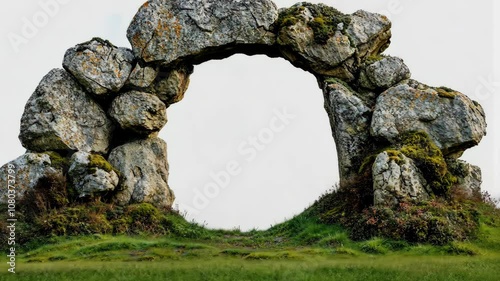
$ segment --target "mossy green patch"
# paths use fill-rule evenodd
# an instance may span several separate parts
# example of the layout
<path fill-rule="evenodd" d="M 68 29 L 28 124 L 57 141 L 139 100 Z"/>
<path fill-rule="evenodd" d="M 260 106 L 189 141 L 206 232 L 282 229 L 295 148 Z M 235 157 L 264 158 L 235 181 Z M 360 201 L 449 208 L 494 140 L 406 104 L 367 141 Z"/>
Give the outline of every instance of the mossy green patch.
<path fill-rule="evenodd" d="M 58 153 L 53 151 L 47 151 L 42 153 L 48 155 L 51 161 L 51 166 L 55 168 L 63 169 L 67 169 L 69 166 L 69 160 Z"/>
<path fill-rule="evenodd" d="M 324 82 L 328 83 L 329 84 L 339 84 L 343 86 L 347 89 L 353 93 L 355 93 L 354 89 L 346 82 L 343 80 L 333 77 L 326 77 L 325 79 L 324 77 Z"/>
<path fill-rule="evenodd" d="M 294 6 L 281 12 L 278 17 L 277 24 L 278 29 L 285 27 L 294 25 L 305 18 L 301 15 L 307 8 L 311 13 L 313 19 L 307 22 L 307 25 L 313 30 L 314 36 L 314 41 L 319 44 L 326 44 L 329 38 L 334 34 L 337 29 L 337 26 L 342 23 L 344 26 L 344 30 L 350 23 L 350 17 L 331 7 L 321 4 L 304 3 Z"/>
<path fill-rule="evenodd" d="M 103 156 L 96 154 L 90 154 L 88 158 L 89 162 L 88 166 L 89 168 L 89 173 L 95 173 L 97 169 L 100 169 L 105 171 L 109 173 L 113 171 L 119 175 L 120 174 L 118 170 L 111 165 Z"/>
<path fill-rule="evenodd" d="M 402 146 L 400 150 L 403 154 L 414 160 L 416 165 L 422 172 L 425 178 L 428 182 L 434 194 L 440 196 L 447 195 L 452 185 L 457 182 L 457 178 L 448 171 L 447 165 L 442 152 L 430 138 L 428 134 L 424 132 L 408 132 L 401 137 L 401 142 Z"/>
<path fill-rule="evenodd" d="M 366 57 L 365 61 L 366 65 L 370 65 L 374 63 L 383 59 L 385 57 L 382 55 L 378 54 L 376 55 L 371 55 L 367 57 Z"/>
<path fill-rule="evenodd" d="M 446 98 L 453 99 L 457 96 L 457 92 L 449 88 L 445 87 L 440 87 L 435 89 L 440 97 Z"/>

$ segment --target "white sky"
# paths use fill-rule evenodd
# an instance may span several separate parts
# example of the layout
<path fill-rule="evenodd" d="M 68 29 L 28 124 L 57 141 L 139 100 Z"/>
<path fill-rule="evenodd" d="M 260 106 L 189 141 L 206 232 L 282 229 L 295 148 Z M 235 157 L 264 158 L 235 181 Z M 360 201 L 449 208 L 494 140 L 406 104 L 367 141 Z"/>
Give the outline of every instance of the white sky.
<path fill-rule="evenodd" d="M 294 67 L 282 59 L 272 59 L 261 56 L 250 57 L 238 55 L 225 60 L 210 62 L 195 67 L 190 87 L 183 101 L 169 108 L 169 122 L 160 135 L 169 144 L 170 184 L 177 197 L 176 204 L 192 218 L 211 227 L 264 229 L 301 211 L 338 181 L 336 154 L 327 116 L 323 109 L 322 95 L 313 76 Z M 369 0 L 309 1 L 315 3 L 322 2 L 349 14 L 358 9 L 385 13 L 393 22 L 393 37 L 391 47 L 384 53 L 402 57 L 412 71 L 413 78 L 434 86 L 447 86 L 460 91 L 479 101 L 487 111 L 488 135 L 479 146 L 468 151 L 462 158 L 482 167 L 484 179 L 483 188 L 496 196 L 500 196 L 498 169 L 500 157 L 498 129 L 500 101 L 498 95 L 500 88 L 498 44 L 500 8 L 494 1 Z M 60 67 L 66 49 L 96 36 L 108 39 L 116 45 L 130 47 L 125 35 L 129 22 L 144 0 L 115 1 L 105 0 L 72 1 L 68 0 L 42 0 L 38 1 L 7 1 L 0 12 L 0 54 L 3 67 L 0 77 L 2 88 L 2 100 L 0 104 L 1 165 L 25 153 L 18 140 L 19 122 L 26 102 L 43 76 L 52 68 Z M 238 147 L 245 141 L 267 129 L 276 112 L 284 109 L 295 116 L 251 161 L 247 161 L 248 154 L 238 153 Z M 209 175 L 225 170 L 227 163 L 239 163 L 239 174 L 230 177 L 231 183 L 219 192 L 204 194 L 214 197 L 202 203 L 196 196 L 206 185 L 215 182 Z M 36 30 L 30 33 L 24 44 L 14 47 L 9 40 L 9 34 L 21 34 L 27 22 L 36 23 Z M 40 3 L 58 3 L 50 14 L 44 11 Z M 291 6 L 295 1 L 275 0 L 279 7 Z"/>

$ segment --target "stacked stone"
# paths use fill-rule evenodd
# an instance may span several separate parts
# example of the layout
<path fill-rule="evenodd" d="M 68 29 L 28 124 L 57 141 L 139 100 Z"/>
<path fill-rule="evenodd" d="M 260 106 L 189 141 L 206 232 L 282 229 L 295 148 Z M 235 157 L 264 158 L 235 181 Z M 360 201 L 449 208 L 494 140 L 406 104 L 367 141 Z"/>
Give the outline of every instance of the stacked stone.
<path fill-rule="evenodd" d="M 92 197 L 111 193 L 115 204 L 123 205 L 138 202 L 147 202 L 159 207 L 169 208 L 174 200 L 174 195 L 168 185 L 167 143 L 157 137 L 157 133 L 167 124 L 166 108 L 171 104 L 181 100 L 188 85 L 192 67 L 187 66 L 168 68 L 144 64 L 134 57 L 132 50 L 117 47 L 105 40 L 95 38 L 90 41 L 78 45 L 68 50 L 64 56 L 63 69 L 52 69 L 42 80 L 27 104 L 21 122 L 20 140 L 28 152 L 11 163 L 18 167 L 25 176 L 17 186 L 21 188 L 20 197 L 28 189 L 33 188 L 40 179 L 52 173 L 66 174 L 69 183 L 76 191 L 80 197 Z M 66 158 L 67 167 L 53 168 L 51 154 Z"/>
<path fill-rule="evenodd" d="M 401 136 L 409 132 L 424 132 L 440 150 L 450 169 L 461 170 L 458 182 L 468 193 L 480 188 L 480 169 L 457 159 L 465 150 L 479 143 L 486 132 L 485 116 L 481 106 L 460 93 L 447 89 L 430 87 L 410 79 L 410 71 L 401 58 L 380 55 L 388 47 L 391 36 L 391 23 L 385 16 L 363 11 L 345 15 L 330 7 L 320 4 L 299 3 L 287 9 L 278 10 L 270 0 L 150 0 L 139 9 L 126 33 L 133 49 L 119 48 L 106 41 L 96 38 L 68 50 L 64 58 L 63 69 L 55 69 L 45 76 L 27 104 L 22 118 L 20 139 L 28 153 L 13 161 L 22 175 L 19 187 L 30 189 L 48 172 L 66 173 L 65 169 L 53 167 L 53 151 L 62 154 L 69 162 L 67 174 L 68 180 L 82 197 L 111 193 L 113 201 L 121 205 L 147 201 L 159 207 L 169 208 L 175 198 L 167 183 L 168 171 L 166 144 L 156 135 L 167 123 L 166 109 L 172 104 L 181 100 L 188 86 L 193 65 L 214 59 L 221 59 L 237 53 L 258 54 L 285 58 L 294 65 L 315 75 L 324 94 L 325 102 L 337 148 L 341 182 L 345 182 L 359 174 L 365 159 L 376 154 L 370 170 L 373 180 L 374 205 L 394 204 L 407 199 L 424 200 L 432 194 L 428 181 L 408 154 L 392 157 L 387 147 L 401 147 Z M 1 190 L 0 203 L 5 201 L 5 190 Z M 5 169 L 1 170 L 0 179 L 6 181 Z"/>

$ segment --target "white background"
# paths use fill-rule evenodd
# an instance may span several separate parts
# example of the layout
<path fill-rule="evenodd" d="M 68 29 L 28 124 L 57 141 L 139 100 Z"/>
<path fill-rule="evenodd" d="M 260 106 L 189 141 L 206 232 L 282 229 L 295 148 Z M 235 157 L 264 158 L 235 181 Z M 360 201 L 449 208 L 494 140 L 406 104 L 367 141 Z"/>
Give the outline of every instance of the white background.
<path fill-rule="evenodd" d="M 313 76 L 292 66 L 287 61 L 259 56 L 250 57 L 237 55 L 228 59 L 210 62 L 195 67 L 191 85 L 183 101 L 170 107 L 168 111 L 169 122 L 160 135 L 168 142 L 171 173 L 169 182 L 177 197 L 176 204 L 192 218 L 211 227 L 264 229 L 301 211 L 338 181 L 336 154 L 327 116 L 323 109 L 322 95 Z M 412 71 L 413 78 L 433 86 L 447 86 L 460 91 L 479 101 L 487 111 L 488 135 L 479 146 L 466 152 L 463 159 L 482 167 L 484 178 L 483 188 L 496 196 L 500 196 L 498 169 L 500 154 L 498 146 L 499 104 L 499 24 L 500 12 L 499 5 L 493 1 L 369 0 L 321 1 L 346 13 L 362 9 L 386 14 L 393 22 L 391 47 L 384 53 L 403 58 Z M 18 140 L 19 122 L 26 102 L 43 76 L 52 68 L 60 67 L 66 49 L 97 36 L 110 40 L 116 45 L 130 47 L 125 35 L 127 27 L 143 0 L 115 1 L 106 0 L 58 1 L 57 10 L 49 14 L 39 5 L 50 1 L 7 1 L 0 10 L 1 90 L 0 115 L 1 148 L 0 163 L 5 163 L 23 154 L 24 150 Z M 274 138 L 250 163 L 238 151 L 238 145 L 267 127 L 275 111 L 285 108 L 296 116 L 282 132 L 275 134 Z M 196 209 L 195 194 L 212 181 L 209 173 L 222 171 L 230 160 L 241 164 L 241 174 L 231 178 L 231 183 L 200 209 Z M 36 30 L 26 37 L 22 32 L 28 22 L 35 24 Z M 23 44 L 11 44 L 13 34 L 26 38 Z M 279 7 L 291 6 L 295 1 L 275 1 Z"/>

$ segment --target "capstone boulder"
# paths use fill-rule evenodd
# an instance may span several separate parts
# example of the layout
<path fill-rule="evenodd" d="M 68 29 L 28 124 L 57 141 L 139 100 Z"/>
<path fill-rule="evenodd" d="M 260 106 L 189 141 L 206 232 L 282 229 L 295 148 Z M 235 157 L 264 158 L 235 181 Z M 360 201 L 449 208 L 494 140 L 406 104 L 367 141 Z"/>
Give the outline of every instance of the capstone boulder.
<path fill-rule="evenodd" d="M 190 0 L 151 0 L 144 4 L 134 18 L 127 32 L 128 38 L 132 46 L 135 56 L 147 62 L 158 62 L 167 65 L 186 58 L 200 63 L 224 55 L 233 49 L 243 51 L 247 49 L 258 48 L 262 45 L 272 46 L 275 41 L 272 25 L 275 21 L 278 14 L 276 5 L 271 0 L 208 0 L 204 1 Z"/>

